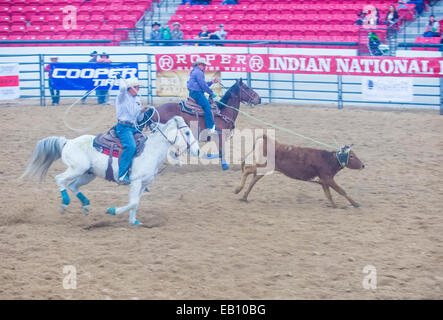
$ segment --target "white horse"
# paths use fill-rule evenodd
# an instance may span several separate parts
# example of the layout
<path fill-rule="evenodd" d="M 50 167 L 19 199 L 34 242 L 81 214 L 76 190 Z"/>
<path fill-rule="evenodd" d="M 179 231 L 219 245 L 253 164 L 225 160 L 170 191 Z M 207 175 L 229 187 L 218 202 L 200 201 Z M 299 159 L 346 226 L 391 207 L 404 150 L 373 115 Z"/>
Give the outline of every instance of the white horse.
<path fill-rule="evenodd" d="M 65 137 L 49 137 L 39 141 L 27 168 L 21 178 L 30 177 L 38 177 L 42 180 L 53 162 L 60 158 L 67 167 L 66 171 L 54 177 L 60 190 L 62 198 L 61 212 L 63 213 L 70 202 L 66 187 L 75 194 L 82 204 L 83 213 L 88 214 L 90 202 L 79 190 L 80 187 L 89 183 L 97 176 L 105 179 L 108 162 L 108 156 L 97 151 L 93 146 L 94 135 L 84 135 L 68 141 Z M 108 214 L 121 214 L 129 210 L 129 223 L 133 225 L 141 224 L 136 218 L 136 211 L 142 194 L 148 184 L 152 183 L 156 176 L 159 168 L 164 162 L 169 153 L 173 157 L 186 151 L 193 156 L 199 156 L 201 150 L 190 129 L 182 117 L 176 116 L 163 125 L 159 124 L 156 130 L 148 136 L 143 153 L 133 160 L 128 205 L 116 208 L 111 206 L 107 211 Z M 113 157 L 113 164 L 114 176 L 118 176 L 118 159 Z"/>

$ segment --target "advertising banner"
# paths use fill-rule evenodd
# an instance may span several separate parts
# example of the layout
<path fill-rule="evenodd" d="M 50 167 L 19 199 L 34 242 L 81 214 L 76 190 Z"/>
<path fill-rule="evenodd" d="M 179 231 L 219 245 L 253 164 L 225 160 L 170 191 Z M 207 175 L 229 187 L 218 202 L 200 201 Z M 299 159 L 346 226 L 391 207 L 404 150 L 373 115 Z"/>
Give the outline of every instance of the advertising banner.
<path fill-rule="evenodd" d="M 119 80 L 115 81 L 116 76 L 119 72 L 123 78 L 138 77 L 138 63 L 72 63 L 51 63 L 50 76 L 52 80 L 52 88 L 59 90 L 91 90 L 98 86 L 97 90 L 103 90 L 112 88 L 112 90 L 118 90 Z"/>
<path fill-rule="evenodd" d="M 362 77 L 362 92 L 363 98 L 367 100 L 371 100 L 399 102 L 409 102 L 413 101 L 413 79 L 408 77 L 401 78 L 399 77 Z"/>
<path fill-rule="evenodd" d="M 189 93 L 187 89 L 187 80 L 188 80 L 190 71 L 185 71 L 158 71 L 157 74 L 156 79 L 157 95 L 163 97 L 178 97 L 185 98 L 189 96 Z M 214 78 L 220 79 L 220 71 L 210 71 L 205 73 L 205 81 L 210 81 Z M 219 83 L 215 83 L 211 87 L 215 94 L 220 96 L 222 91 Z"/>
<path fill-rule="evenodd" d="M 209 54 L 156 54 L 156 61 L 157 71 L 167 71 L 190 70 L 194 61 L 199 57 L 205 58 L 208 64 L 207 71 L 235 72 L 289 73 L 304 74 L 321 74 L 342 75 L 408 77 L 443 77 L 443 58 L 409 57 L 394 57 L 320 56 L 294 55 L 248 54 Z"/>
<path fill-rule="evenodd" d="M 0 100 L 9 100 L 16 99 L 20 97 L 19 74 L 19 66 L 16 62 L 12 64 L 0 64 Z"/>

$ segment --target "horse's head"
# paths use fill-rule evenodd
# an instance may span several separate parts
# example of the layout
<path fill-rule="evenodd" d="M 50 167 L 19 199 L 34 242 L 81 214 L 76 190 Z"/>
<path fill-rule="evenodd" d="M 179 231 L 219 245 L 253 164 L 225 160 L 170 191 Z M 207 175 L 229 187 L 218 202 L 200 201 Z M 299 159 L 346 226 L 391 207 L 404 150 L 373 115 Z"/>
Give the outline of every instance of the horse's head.
<path fill-rule="evenodd" d="M 190 129 L 183 118 L 180 116 L 175 116 L 169 120 L 166 124 L 166 129 L 165 134 L 168 140 L 177 150 L 180 155 L 184 149 L 188 153 L 194 156 L 198 157 L 200 153 L 200 149 L 198 143 L 193 135 L 192 131 Z"/>
<path fill-rule="evenodd" d="M 344 156 L 346 156 L 345 159 L 344 166 L 351 169 L 362 169 L 366 167 L 351 149 L 352 145 L 348 146 L 343 147 L 340 153 Z"/>
<path fill-rule="evenodd" d="M 239 90 L 238 91 L 240 97 L 240 101 L 243 102 L 247 102 L 245 103 L 256 105 L 261 103 L 261 99 L 260 97 L 253 89 L 249 88 L 247 84 L 243 82 L 242 78 L 241 78 L 237 80 L 235 86 L 237 86 Z"/>

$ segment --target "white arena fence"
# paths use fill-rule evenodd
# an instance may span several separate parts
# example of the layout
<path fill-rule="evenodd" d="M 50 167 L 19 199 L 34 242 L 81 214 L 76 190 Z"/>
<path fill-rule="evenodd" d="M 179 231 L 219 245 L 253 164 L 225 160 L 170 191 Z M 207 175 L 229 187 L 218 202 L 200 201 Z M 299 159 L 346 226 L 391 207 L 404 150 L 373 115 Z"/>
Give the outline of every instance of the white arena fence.
<path fill-rule="evenodd" d="M 134 62 L 138 63 L 139 77 L 142 83 L 141 90 L 141 95 L 146 98 L 146 103 L 153 104 L 169 101 L 179 100 L 175 97 L 157 97 L 155 55 L 166 54 L 183 54 L 203 56 L 210 54 L 254 54 L 328 56 L 358 56 L 355 49 L 331 49 L 256 47 L 189 46 L 105 47 L 90 47 L 86 46 L 72 47 L 64 47 L 3 47 L 0 56 L 0 63 L 18 63 L 20 67 L 20 98 L 28 98 L 39 99 L 41 107 L 47 105 L 50 97 L 48 82 L 48 75 L 44 73 L 44 68 L 50 61 L 50 57 L 57 56 L 60 62 L 89 62 L 89 53 L 94 50 L 100 53 L 104 51 L 109 54 L 113 63 Z M 364 94 L 364 85 L 367 77 L 350 75 L 312 74 L 283 73 L 243 72 L 225 72 L 221 71 L 221 79 L 225 87 L 230 87 L 235 79 L 242 78 L 261 96 L 264 103 L 289 103 L 323 105 L 334 105 L 340 108 L 350 106 L 439 109 L 443 113 L 442 103 L 443 87 L 441 77 L 404 77 L 404 81 L 409 80 L 411 88 L 408 99 L 395 99 L 388 97 L 371 98 Z M 396 57 L 441 57 L 441 53 L 434 51 L 405 51 L 397 50 Z M 62 90 L 60 99 L 80 97 L 86 92 L 71 90 Z M 111 91 L 111 98 L 116 95 L 116 91 Z M 394 96 L 401 97 L 401 93 L 396 92 Z"/>

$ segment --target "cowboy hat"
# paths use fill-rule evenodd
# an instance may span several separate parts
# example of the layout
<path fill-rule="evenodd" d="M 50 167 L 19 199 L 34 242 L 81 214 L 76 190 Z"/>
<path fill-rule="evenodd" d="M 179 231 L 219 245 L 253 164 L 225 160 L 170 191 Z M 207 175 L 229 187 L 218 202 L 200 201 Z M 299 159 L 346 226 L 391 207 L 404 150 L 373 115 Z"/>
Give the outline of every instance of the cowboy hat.
<path fill-rule="evenodd" d="M 205 59 L 205 58 L 202 57 L 198 57 L 195 62 L 195 64 L 202 64 L 206 65 L 207 63 Z"/>
<path fill-rule="evenodd" d="M 138 78 L 134 77 L 130 77 L 132 78 L 125 79 L 126 83 L 128 89 L 136 86 L 139 86 L 139 82 Z"/>
<path fill-rule="evenodd" d="M 161 24 L 157 22 L 154 22 L 152 25 L 152 27 L 157 26 L 161 26 Z"/>
<path fill-rule="evenodd" d="M 173 26 L 177 25 L 181 26 L 182 25 L 178 22 L 175 22 L 171 25 Z"/>
<path fill-rule="evenodd" d="M 97 51 L 93 51 L 90 55 L 91 56 L 98 55 Z"/>
<path fill-rule="evenodd" d="M 105 56 L 109 57 L 109 54 L 108 54 L 104 52 L 103 51 L 100 55 L 101 57 Z"/>

